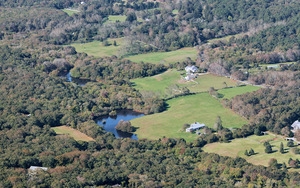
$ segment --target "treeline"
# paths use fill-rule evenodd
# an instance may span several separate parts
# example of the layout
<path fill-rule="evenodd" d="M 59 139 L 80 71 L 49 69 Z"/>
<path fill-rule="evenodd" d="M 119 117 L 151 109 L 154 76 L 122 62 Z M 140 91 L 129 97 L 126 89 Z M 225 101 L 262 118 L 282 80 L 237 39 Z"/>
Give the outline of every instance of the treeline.
<path fill-rule="evenodd" d="M 159 64 L 158 65 L 147 63 L 134 63 L 127 60 L 121 60 L 115 57 L 107 58 L 98 58 L 90 61 L 86 61 L 80 64 L 78 63 L 76 64 L 74 70 L 73 68 L 71 72 L 73 77 L 82 78 L 87 78 L 93 80 L 102 81 L 117 80 L 121 82 L 125 82 L 125 81 L 133 78 L 144 77 L 155 75 L 160 73 L 166 70 L 166 66 Z"/>
<path fill-rule="evenodd" d="M 300 111 L 299 94 L 299 83 L 292 85 L 288 88 L 284 90 L 268 89 L 261 89 L 257 91 L 237 96 L 227 103 L 226 106 L 230 108 L 240 115 L 250 120 L 250 121 L 254 128 L 260 129 L 261 131 L 268 130 L 277 134 L 281 134 L 287 136 L 291 136 L 292 134 L 290 130 L 292 125 L 294 121 L 298 120 Z"/>

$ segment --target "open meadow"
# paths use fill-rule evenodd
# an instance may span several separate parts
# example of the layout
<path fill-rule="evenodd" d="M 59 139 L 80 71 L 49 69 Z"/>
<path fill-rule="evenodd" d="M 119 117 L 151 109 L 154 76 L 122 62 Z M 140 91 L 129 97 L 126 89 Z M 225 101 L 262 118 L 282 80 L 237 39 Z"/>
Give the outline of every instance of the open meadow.
<path fill-rule="evenodd" d="M 186 86 L 194 84 L 193 82 L 189 82 L 182 79 L 181 78 L 181 72 L 179 71 L 173 70 L 169 70 L 165 72 L 164 73 L 149 77 L 141 78 L 136 79 L 132 80 L 133 85 L 134 83 L 134 88 L 141 91 L 152 91 L 157 92 L 162 96 L 164 96 L 167 88 L 172 85 L 177 84 L 179 87 Z"/>
<path fill-rule="evenodd" d="M 283 164 L 281 163 L 285 162 L 289 168 L 288 162 L 289 158 L 295 159 L 299 159 L 299 155 L 296 155 L 290 151 L 292 149 L 287 146 L 287 141 L 278 136 L 268 135 L 261 136 L 257 136 L 253 135 L 245 138 L 235 139 L 228 143 L 214 143 L 208 144 L 203 147 L 203 151 L 211 153 L 216 153 L 220 155 L 232 157 L 241 157 L 247 160 L 249 162 L 258 165 L 268 166 L 269 160 L 272 158 L 276 158 L 279 164 Z M 270 143 L 274 152 L 269 154 L 265 153 L 265 148 L 263 144 L 266 141 L 270 141 Z M 252 148 L 256 154 L 251 156 L 247 156 L 243 153 L 247 150 Z M 283 142 L 285 153 L 281 154 L 279 151 L 281 142 Z M 290 169 L 288 170 L 300 172 L 300 169 Z"/>
<path fill-rule="evenodd" d="M 191 47 L 188 47 L 180 49 L 174 51 L 166 52 L 157 52 L 142 54 L 130 56 L 129 56 L 124 59 L 128 59 L 134 62 L 144 62 L 156 64 L 162 63 L 163 64 L 181 62 L 179 61 L 183 61 L 188 57 L 189 57 L 193 60 L 195 60 L 197 56 L 197 53 L 195 48 Z"/>
<path fill-rule="evenodd" d="M 83 52 L 89 54 L 87 55 L 92 55 L 96 57 L 110 56 L 117 55 L 119 50 L 123 44 L 124 40 L 123 38 L 116 38 L 114 39 L 108 39 L 107 41 L 109 45 L 107 46 L 105 46 L 103 42 L 97 41 L 95 41 L 87 43 L 77 43 L 69 44 L 74 47 L 75 47 L 76 51 L 81 53 Z M 113 44 L 113 43 L 115 40 L 117 44 L 115 47 Z"/>
<path fill-rule="evenodd" d="M 158 92 L 161 96 L 165 96 L 166 88 L 175 84 L 176 84 L 180 87 L 186 87 L 191 91 L 189 92 L 195 93 L 209 91 L 210 87 L 214 87 L 214 88 L 219 90 L 218 92 L 224 95 L 224 98 L 231 98 L 237 95 L 239 95 L 247 92 L 251 92 L 259 89 L 259 87 L 247 85 L 247 86 L 236 87 L 236 81 L 230 79 L 225 77 L 208 74 L 202 74 L 198 76 L 195 80 L 195 82 L 183 80 L 183 76 L 180 71 L 173 70 L 169 70 L 161 74 L 150 77 L 140 78 L 132 80 L 132 82 L 135 88 L 140 91 L 149 91 Z M 234 87 L 232 88 L 221 89 L 225 87 Z"/>
<path fill-rule="evenodd" d="M 243 86 L 230 88 L 227 88 L 218 90 L 218 93 L 222 94 L 223 96 L 222 98 L 230 99 L 234 97 L 235 96 L 243 94 L 249 92 L 249 93 L 260 89 L 260 87 L 248 85 Z"/>
<path fill-rule="evenodd" d="M 196 84 L 193 85 L 188 87 L 188 88 L 192 93 L 208 91 L 211 88 L 209 87 L 213 87 L 216 89 L 221 89 L 225 87 L 231 87 L 236 86 L 236 81 L 226 77 L 213 75 L 214 74 L 204 74 L 206 75 L 201 75 L 199 76 L 194 80 Z"/>
<path fill-rule="evenodd" d="M 68 135 L 72 137 L 77 141 L 81 140 L 82 141 L 95 141 L 94 139 L 81 132 L 70 127 L 64 126 L 60 126 L 51 128 L 52 129 L 57 133 L 55 134 L 62 135 Z"/>
<path fill-rule="evenodd" d="M 215 121 L 217 116 L 221 117 L 224 127 L 231 128 L 237 128 L 247 123 L 247 120 L 239 116 L 233 112 L 229 109 L 224 108 L 220 102 L 216 99 L 211 96 L 207 93 L 202 93 L 200 94 L 190 95 L 182 97 L 175 98 L 167 101 L 169 107 L 166 111 L 159 113 L 145 116 L 131 120 L 132 125 L 138 128 L 136 132 L 139 138 L 158 139 L 164 137 L 162 136 L 169 137 L 183 138 L 188 141 L 192 141 L 196 139 L 198 135 L 185 132 L 185 130 L 182 130 L 183 125 L 187 123 L 190 124 L 195 122 L 204 123 L 207 127 L 212 127 Z"/>
<path fill-rule="evenodd" d="M 76 13 L 81 12 L 79 10 L 71 9 L 62 9 L 63 12 L 65 12 L 70 16 L 71 16 Z"/>

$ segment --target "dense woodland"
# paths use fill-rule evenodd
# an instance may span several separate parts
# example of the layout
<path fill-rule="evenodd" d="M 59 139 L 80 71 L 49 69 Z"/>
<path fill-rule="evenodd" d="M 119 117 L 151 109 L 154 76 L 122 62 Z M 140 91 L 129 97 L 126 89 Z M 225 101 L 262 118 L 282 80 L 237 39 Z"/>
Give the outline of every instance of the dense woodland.
<path fill-rule="evenodd" d="M 300 35 L 299 2 L 290 0 L 227 0 L 211 0 L 161 1 L 157 2 L 108 0 L 88 0 L 82 5 L 79 0 L 32 0 L 8 1 L 0 0 L 0 170 L 0 187 L 82 187 L 108 185 L 118 185 L 126 187 L 252 187 L 297 187 L 300 183 L 300 175 L 275 165 L 267 167 L 253 165 L 240 158 L 231 158 L 203 152 L 200 148 L 207 143 L 219 141 L 226 142 L 231 139 L 243 137 L 267 130 L 287 136 L 293 136 L 290 130 L 291 123 L 298 119 L 300 113 L 299 86 Z M 218 126 L 214 129 L 205 129 L 207 134 L 190 143 L 178 138 L 162 138 L 156 141 L 146 140 L 117 139 L 94 122 L 95 118 L 120 109 L 133 109 L 147 114 L 160 112 L 166 109 L 165 101 L 152 93 L 140 92 L 133 88 L 130 79 L 156 75 L 170 68 L 182 69 L 188 64 L 194 64 L 200 67 L 200 72 L 209 72 L 268 87 L 252 93 L 237 96 L 230 100 L 221 101 L 223 105 L 251 121 L 239 129 L 231 130 Z M 197 45 L 198 57 L 195 62 L 189 59 L 170 65 L 155 65 L 147 63 L 135 63 L 121 58 L 127 55 L 159 51 L 168 51 Z M 125 37 L 126 42 L 120 56 L 98 58 L 79 53 L 72 47 L 64 45 L 74 42 L 102 41 L 111 38 Z M 56 134 L 50 127 L 65 125 L 75 128 L 96 140 L 91 142 L 77 141 L 70 137 Z M 71 70 L 74 77 L 92 80 L 84 86 L 80 86 L 60 76 Z M 27 174 L 29 166 L 43 166 L 51 169 L 32 175 Z M 106 23 L 109 15 L 123 15 L 127 17 L 125 22 Z M 282 65 L 278 70 L 259 67 L 263 64 L 286 63 L 294 62 L 290 65 Z M 60 10 L 69 7 L 81 11 L 71 16 Z M 208 40 L 223 37 L 233 35 L 228 39 L 210 41 Z M 293 168 L 299 167 L 299 161 L 295 160 Z"/>

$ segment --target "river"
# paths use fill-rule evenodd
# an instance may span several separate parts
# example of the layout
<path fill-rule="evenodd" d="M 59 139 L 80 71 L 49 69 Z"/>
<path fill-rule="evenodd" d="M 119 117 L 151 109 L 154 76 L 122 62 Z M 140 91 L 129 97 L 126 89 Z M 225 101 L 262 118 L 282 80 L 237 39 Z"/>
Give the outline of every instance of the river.
<path fill-rule="evenodd" d="M 136 118 L 144 116 L 144 114 L 140 113 L 130 110 L 119 110 L 121 111 L 117 111 L 117 116 L 111 117 L 107 115 L 102 117 L 103 118 L 97 119 L 97 123 L 98 125 L 102 125 L 107 132 L 112 132 L 115 136 L 117 138 L 129 138 L 137 140 L 138 138 L 136 134 L 119 131 L 115 129 L 116 126 L 120 120 L 129 121 Z M 106 123 L 104 124 L 103 125 L 103 121 L 104 119 Z"/>

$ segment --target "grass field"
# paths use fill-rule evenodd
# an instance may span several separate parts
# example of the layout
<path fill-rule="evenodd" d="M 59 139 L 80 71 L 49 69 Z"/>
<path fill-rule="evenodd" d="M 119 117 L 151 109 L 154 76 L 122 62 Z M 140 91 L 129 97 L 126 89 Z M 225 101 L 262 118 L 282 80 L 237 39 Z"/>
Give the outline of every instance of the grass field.
<path fill-rule="evenodd" d="M 141 78 L 132 80 L 135 86 L 134 87 L 139 90 L 142 91 L 142 90 L 158 92 L 163 96 L 167 87 L 172 85 L 176 84 L 179 86 L 187 86 L 195 83 L 185 81 L 181 79 L 181 76 L 179 71 L 173 70 L 169 70 L 161 74 L 150 77 Z"/>
<path fill-rule="evenodd" d="M 202 148 L 203 150 L 210 153 L 216 153 L 224 156 L 237 157 L 241 157 L 246 159 L 247 161 L 256 165 L 261 165 L 268 166 L 268 163 L 271 158 L 276 158 L 279 164 L 285 162 L 288 167 L 288 162 L 289 158 L 299 159 L 299 155 L 296 155 L 289 151 L 290 149 L 286 146 L 287 142 L 280 137 L 272 136 L 274 135 L 256 136 L 254 135 L 246 138 L 236 139 L 232 140 L 232 142 L 228 143 L 216 143 L 208 144 Z M 264 151 L 265 148 L 262 143 L 268 140 L 271 140 L 270 143 L 274 152 L 270 154 L 266 154 Z M 255 155 L 249 156 L 250 157 L 243 155 L 246 149 L 249 151 L 250 148 L 254 149 Z M 280 143 L 283 142 L 285 150 L 284 154 L 279 153 Z M 292 171 L 296 171 L 300 172 L 300 169 L 291 169 Z"/>
<path fill-rule="evenodd" d="M 72 137 L 77 141 L 81 140 L 82 141 L 95 141 L 94 139 L 90 137 L 85 134 L 81 133 L 81 132 L 70 127 L 64 126 L 58 126 L 60 127 L 55 127 L 51 128 L 57 133 L 55 134 L 59 134 L 68 135 Z"/>
<path fill-rule="evenodd" d="M 126 16 L 124 15 L 109 15 L 108 17 L 108 21 L 114 22 L 118 21 L 123 22 L 126 20 Z"/>
<path fill-rule="evenodd" d="M 103 42 L 95 41 L 87 43 L 77 43 L 69 44 L 74 47 L 76 47 L 75 48 L 77 52 L 84 52 L 88 54 L 88 55 L 92 55 L 96 57 L 110 56 L 117 55 L 119 50 L 123 44 L 124 40 L 123 38 L 116 38 L 114 39 L 108 39 L 108 41 L 110 45 L 109 46 L 105 46 L 104 47 Z M 113 44 L 113 40 L 117 42 L 117 46 L 111 45 Z"/>
<path fill-rule="evenodd" d="M 228 85 L 226 86 L 231 87 L 236 85 L 236 81 L 230 79 L 225 77 L 217 76 L 210 74 L 206 74 L 198 76 L 195 80 L 198 84 L 190 81 L 186 81 L 182 79 L 179 71 L 174 70 L 170 70 L 155 76 L 143 78 L 135 79 L 131 81 L 134 83 L 136 89 L 140 90 L 152 91 L 159 92 L 163 97 L 167 87 L 176 84 L 181 87 L 186 86 L 192 93 L 208 91 L 210 87 L 214 87 L 216 89 L 221 89 L 225 87 L 224 82 Z M 250 86 L 248 87 L 243 87 L 236 89 L 225 91 L 224 90 L 222 94 L 229 98 L 234 95 L 241 94 L 255 89 Z"/>
<path fill-rule="evenodd" d="M 223 96 L 224 94 L 223 98 L 231 99 L 232 98 L 237 95 L 240 95 L 248 92 L 252 92 L 257 90 L 261 88 L 260 87 L 248 85 L 244 86 L 231 88 L 229 88 L 218 90 L 218 93 L 222 94 Z"/>
<path fill-rule="evenodd" d="M 198 84 L 193 85 L 188 87 L 191 93 L 192 92 L 199 92 L 208 91 L 210 87 L 214 87 L 216 89 L 221 89 L 225 87 L 227 84 L 227 88 L 228 87 L 236 86 L 236 81 L 230 79 L 230 78 L 219 76 L 214 75 L 210 74 L 205 74 L 207 75 L 202 75 L 197 77 L 195 80 Z M 224 85 L 224 82 L 226 82 L 226 85 Z"/>
<path fill-rule="evenodd" d="M 81 12 L 77 10 L 66 9 L 62 9 L 62 11 L 66 12 L 69 16 L 71 16 L 76 13 Z"/>
<path fill-rule="evenodd" d="M 157 52 L 142 54 L 125 57 L 128 59 L 134 62 L 146 62 L 155 64 L 164 63 L 162 64 L 169 63 L 174 63 L 182 61 L 189 57 L 194 60 L 196 59 L 197 53 L 195 48 L 191 47 L 186 47 L 188 48 L 183 48 L 178 50 L 167 52 Z"/>
<path fill-rule="evenodd" d="M 243 124 L 247 123 L 247 121 L 230 110 L 223 107 L 216 99 L 212 97 L 207 93 L 203 93 L 199 94 L 180 97 L 166 101 L 169 107 L 165 112 L 145 116 L 131 120 L 132 125 L 138 128 L 136 132 L 139 138 L 143 138 L 156 139 L 164 137 L 162 136 L 170 137 L 183 138 L 189 141 L 194 140 L 197 136 L 196 134 L 192 134 L 181 130 L 184 124 L 186 123 L 190 124 L 194 122 L 204 123 L 207 127 L 212 127 L 215 121 L 217 116 L 221 117 L 224 127 L 233 128 L 241 127 Z"/>

